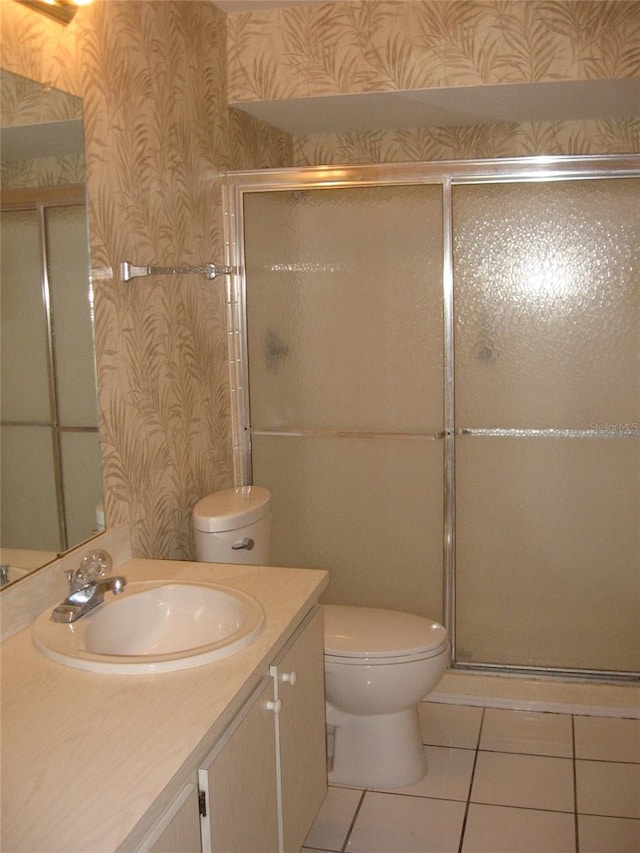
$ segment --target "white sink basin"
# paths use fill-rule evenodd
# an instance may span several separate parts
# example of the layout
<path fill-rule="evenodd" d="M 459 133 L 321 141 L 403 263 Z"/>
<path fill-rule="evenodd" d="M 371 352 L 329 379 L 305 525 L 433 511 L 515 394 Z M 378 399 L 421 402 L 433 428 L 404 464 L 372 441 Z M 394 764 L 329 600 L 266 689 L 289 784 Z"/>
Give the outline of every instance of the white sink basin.
<path fill-rule="evenodd" d="M 98 672 L 124 674 L 157 673 L 189 668 L 209 663 L 234 653 L 254 640 L 262 630 L 265 616 L 261 605 L 251 596 L 230 588 L 206 583 L 160 582 L 130 582 L 117 597 L 107 591 L 103 603 L 73 623 L 51 622 L 51 608 L 39 616 L 33 625 L 32 634 L 36 648 L 53 660 L 71 667 Z"/>

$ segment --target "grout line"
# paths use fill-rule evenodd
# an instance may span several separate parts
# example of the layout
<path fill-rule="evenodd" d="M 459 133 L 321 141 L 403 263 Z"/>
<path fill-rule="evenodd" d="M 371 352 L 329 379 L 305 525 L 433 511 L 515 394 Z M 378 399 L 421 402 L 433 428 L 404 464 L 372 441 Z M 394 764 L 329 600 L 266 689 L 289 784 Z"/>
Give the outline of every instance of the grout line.
<path fill-rule="evenodd" d="M 478 751 L 488 754 L 505 754 L 517 756 L 523 756 L 541 758 L 549 758 L 569 761 L 573 761 L 573 755 L 559 755 L 555 753 L 542 753 L 519 751 L 500 749 L 482 749 Z"/>
<path fill-rule="evenodd" d="M 578 813 L 577 790 L 576 750 L 575 718 L 572 714 L 571 719 L 572 747 L 573 759 L 573 776 L 574 798 L 574 823 L 575 841 L 576 853 L 580 852 L 579 830 Z"/>
<path fill-rule="evenodd" d="M 468 791 L 461 831 L 458 853 L 462 853 L 463 845 L 470 805 L 471 795 L 480 748 L 480 744 L 486 709 L 483 707 L 477 739 L 474 758 Z"/>
<path fill-rule="evenodd" d="M 348 829 L 341 849 L 341 853 L 345 853 L 349 840 L 363 803 L 366 792 L 366 790 L 363 790 L 360 799 L 356 808 Z"/>
<path fill-rule="evenodd" d="M 465 807 L 457 853 L 463 853 L 465 836 L 467 829 L 469 813 L 472 802 L 472 792 L 480 753 L 499 753 L 508 755 L 529 756 L 543 758 L 558 758 L 572 761 L 573 779 L 573 808 L 566 811 L 546 808 L 539 808 L 523 805 L 480 803 L 478 805 L 494 806 L 502 808 L 543 812 L 554 814 L 570 814 L 573 810 L 575 846 L 576 853 L 580 852 L 577 770 L 578 760 L 595 763 L 618 764 L 634 766 L 639 763 L 631 761 L 613 762 L 607 759 L 579 759 L 577 755 L 577 737 L 576 716 L 584 716 L 580 714 L 571 714 L 571 756 L 539 755 L 535 753 L 507 752 L 503 750 L 484 750 L 480 747 L 484 727 L 486 723 L 486 707 L 483 707 L 475 747 L 447 747 L 440 744 L 424 744 L 425 747 L 451 749 L 467 751 L 475 751 L 466 800 L 452 800 L 448 797 L 423 797 L 430 800 L 444 800 L 461 803 L 465 802 Z M 364 789 L 354 788 L 361 793 L 341 847 L 334 853 L 346 853 L 354 829 L 364 802 L 365 795 L 370 792 L 386 794 L 400 794 L 391 790 L 377 789 Z M 595 814 L 599 817 L 640 822 L 637 817 L 629 816 Z M 422 795 L 403 792 L 400 796 L 421 797 Z"/>

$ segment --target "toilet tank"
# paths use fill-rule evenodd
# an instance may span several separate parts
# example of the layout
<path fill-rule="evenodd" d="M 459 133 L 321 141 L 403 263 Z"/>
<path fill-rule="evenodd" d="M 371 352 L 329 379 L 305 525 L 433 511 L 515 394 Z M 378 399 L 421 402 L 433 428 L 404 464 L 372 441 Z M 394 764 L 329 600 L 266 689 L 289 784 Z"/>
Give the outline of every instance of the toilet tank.
<path fill-rule="evenodd" d="M 231 488 L 214 493 L 199 500 L 193 509 L 192 518 L 197 561 L 259 565 L 265 565 L 269 563 L 271 534 L 271 494 L 267 488 L 252 485 Z"/>

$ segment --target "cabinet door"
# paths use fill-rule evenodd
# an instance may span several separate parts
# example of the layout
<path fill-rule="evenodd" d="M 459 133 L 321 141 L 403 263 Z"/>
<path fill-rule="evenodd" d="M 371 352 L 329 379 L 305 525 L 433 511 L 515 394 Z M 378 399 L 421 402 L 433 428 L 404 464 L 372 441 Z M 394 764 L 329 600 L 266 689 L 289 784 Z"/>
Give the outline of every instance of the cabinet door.
<path fill-rule="evenodd" d="M 325 705 L 322 613 L 318 610 L 299 636 L 278 661 L 275 674 L 277 678 L 277 696 L 282 701 L 278 718 L 280 759 L 283 845 L 284 853 L 299 853 L 327 791 Z"/>
<path fill-rule="evenodd" d="M 203 820 L 203 849 L 218 853 L 279 853 L 278 827 L 275 728 L 273 705 L 273 682 L 267 678 L 254 693 L 228 731 L 205 761 L 199 773 L 200 787 L 206 793 L 207 815 Z"/>
<path fill-rule="evenodd" d="M 189 784 L 183 790 L 169 809 L 162 817 L 144 842 L 138 849 L 138 853 L 189 853 L 201 853 L 201 841 L 198 790 L 196 784 Z"/>

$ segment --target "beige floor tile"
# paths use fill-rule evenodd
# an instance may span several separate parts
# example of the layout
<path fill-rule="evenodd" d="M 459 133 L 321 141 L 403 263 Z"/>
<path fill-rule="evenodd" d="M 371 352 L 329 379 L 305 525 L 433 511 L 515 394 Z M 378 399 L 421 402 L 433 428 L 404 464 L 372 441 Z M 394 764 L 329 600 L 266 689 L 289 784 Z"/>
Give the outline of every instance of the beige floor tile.
<path fill-rule="evenodd" d="M 576 760 L 577 811 L 581 814 L 603 815 L 614 817 L 640 818 L 640 764 L 612 763 L 601 761 Z"/>
<path fill-rule="evenodd" d="M 495 805 L 518 806 L 516 807 L 572 812 L 574 808 L 573 777 L 573 762 L 569 759 L 550 757 L 488 752 L 479 752 L 476 767 L 471 795 L 471 802 Z"/>
<path fill-rule="evenodd" d="M 640 763 L 640 720 L 578 716 L 574 718 L 576 758 L 581 759 L 594 759 L 608 761 L 633 762 Z"/>
<path fill-rule="evenodd" d="M 340 851 L 343 845 L 362 796 L 362 791 L 348 788 L 329 787 L 327 795 L 309 834 L 305 840 L 305 845 L 312 848 L 333 851 Z"/>
<path fill-rule="evenodd" d="M 445 746 L 470 749 L 476 749 L 482 720 L 483 708 L 468 706 L 422 702 L 418 705 L 423 741 L 426 745 Z"/>
<path fill-rule="evenodd" d="M 432 800 L 419 797 L 373 792 L 367 792 L 357 818 L 346 849 L 350 853 L 428 853 L 457 853 L 461 834 L 466 804 L 441 800 Z"/>
<path fill-rule="evenodd" d="M 495 709 L 488 708 L 485 713 L 480 742 L 480 749 L 485 750 L 553 756 L 571 758 L 573 754 L 572 733 L 572 715 Z"/>
<path fill-rule="evenodd" d="M 640 849 L 640 820 L 583 815 L 578 818 L 579 853 L 603 853 L 603 851 L 615 851 L 615 853 L 637 853 Z"/>
<path fill-rule="evenodd" d="M 472 804 L 469 809 L 463 844 L 462 853 L 535 853 L 575 853 L 575 823 L 573 814 L 526 809 Z"/>
<path fill-rule="evenodd" d="M 425 747 L 428 768 L 426 776 L 421 780 L 413 785 L 400 788 L 382 789 L 392 793 L 401 793 L 416 796 L 465 801 L 468 799 L 475 756 L 475 751 L 440 747 Z"/>

